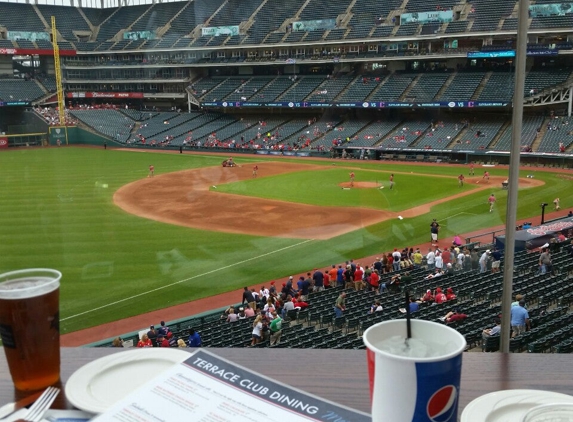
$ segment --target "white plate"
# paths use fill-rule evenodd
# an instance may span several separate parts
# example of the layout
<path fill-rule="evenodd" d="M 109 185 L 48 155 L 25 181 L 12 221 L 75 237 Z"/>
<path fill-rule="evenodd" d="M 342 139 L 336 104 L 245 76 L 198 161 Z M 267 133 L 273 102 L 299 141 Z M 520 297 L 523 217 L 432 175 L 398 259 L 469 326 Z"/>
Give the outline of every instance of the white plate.
<path fill-rule="evenodd" d="M 133 391 L 176 363 L 180 363 L 191 357 L 190 353 L 182 350 L 165 348 L 141 348 L 135 350 L 120 352 L 100 358 L 81 367 L 70 377 L 65 386 L 66 398 L 77 408 L 92 413 L 101 413 Z"/>
<path fill-rule="evenodd" d="M 538 390 L 501 390 L 503 391 L 493 392 L 479 397 L 468 404 L 461 415 L 461 422 L 519 422 L 524 415 L 532 408 L 539 405 L 554 403 L 573 403 L 573 396 L 553 392 Z"/>

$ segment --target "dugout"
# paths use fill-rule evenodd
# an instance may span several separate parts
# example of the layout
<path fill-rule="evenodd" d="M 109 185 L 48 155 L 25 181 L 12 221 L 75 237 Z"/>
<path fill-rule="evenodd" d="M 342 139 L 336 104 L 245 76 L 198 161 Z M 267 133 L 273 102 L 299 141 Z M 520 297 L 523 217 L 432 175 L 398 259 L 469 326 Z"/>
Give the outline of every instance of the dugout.
<path fill-rule="evenodd" d="M 542 225 L 528 228 L 524 230 L 520 230 L 515 233 L 515 251 L 536 249 L 547 243 L 556 237 L 559 232 L 563 232 L 568 237 L 568 232 L 573 229 L 573 217 L 564 217 L 562 218 L 553 220 Z M 501 250 L 505 249 L 505 235 L 501 235 L 495 237 L 495 244 L 498 249 Z"/>

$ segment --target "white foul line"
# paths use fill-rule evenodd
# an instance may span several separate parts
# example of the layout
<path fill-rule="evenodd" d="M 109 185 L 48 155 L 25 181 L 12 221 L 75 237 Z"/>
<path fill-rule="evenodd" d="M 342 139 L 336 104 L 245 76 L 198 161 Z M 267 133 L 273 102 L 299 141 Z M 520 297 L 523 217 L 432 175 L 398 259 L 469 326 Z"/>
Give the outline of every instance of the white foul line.
<path fill-rule="evenodd" d="M 185 279 L 166 285 L 119 300 L 107 304 L 96 308 L 63 318 L 59 321 L 63 321 L 71 319 L 121 303 L 142 296 L 179 284 L 223 270 L 255 260 L 270 255 L 295 247 L 302 245 L 309 242 L 314 241 L 314 239 L 306 239 L 308 240 L 273 251 L 232 264 L 222 267 Z"/>

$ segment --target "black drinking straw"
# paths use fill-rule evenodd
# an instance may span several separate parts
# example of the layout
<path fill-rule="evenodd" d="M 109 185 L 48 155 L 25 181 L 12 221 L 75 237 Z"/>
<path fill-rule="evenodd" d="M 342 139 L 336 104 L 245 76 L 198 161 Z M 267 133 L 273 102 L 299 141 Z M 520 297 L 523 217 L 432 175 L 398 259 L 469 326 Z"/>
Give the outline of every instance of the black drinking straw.
<path fill-rule="evenodd" d="M 412 337 L 411 332 L 411 318 L 410 307 L 409 292 L 407 289 L 405 292 L 405 305 L 406 313 L 407 331 L 407 335 L 406 340 L 410 339 Z"/>

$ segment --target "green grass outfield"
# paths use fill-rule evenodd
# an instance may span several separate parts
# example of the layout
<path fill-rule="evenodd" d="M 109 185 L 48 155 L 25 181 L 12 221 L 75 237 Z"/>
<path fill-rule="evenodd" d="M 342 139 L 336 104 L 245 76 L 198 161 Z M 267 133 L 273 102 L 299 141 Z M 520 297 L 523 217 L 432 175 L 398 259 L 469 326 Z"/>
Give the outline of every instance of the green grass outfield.
<path fill-rule="evenodd" d="M 490 191 L 483 191 L 435 206 L 430 213 L 410 219 L 387 221 L 325 241 L 273 238 L 210 232 L 160 223 L 128 214 L 112 204 L 113 193 L 124 184 L 146 177 L 148 166 L 153 163 L 158 174 L 206 166 L 220 166 L 221 156 L 161 154 L 70 147 L 62 148 L 9 150 L 1 153 L 0 196 L 0 270 L 4 272 L 21 268 L 42 267 L 60 269 L 63 274 L 61 293 L 61 332 L 65 333 L 209 296 L 272 279 L 276 279 L 353 258 L 368 256 L 399 247 L 423 243 L 428 240 L 430 218 L 438 218 L 443 228 L 442 237 L 503 224 L 507 193 L 492 184 L 491 190 L 499 198 L 494 213 L 489 213 L 486 201 Z M 321 205 L 361 205 L 398 211 L 459 192 L 455 177 L 462 171 L 467 174 L 467 167 L 459 168 L 372 162 L 338 162 L 324 171 L 308 171 L 234 183 L 227 186 L 218 186 L 218 190 Z M 539 204 L 560 196 L 563 209 L 573 204 L 572 182 L 535 169 L 535 178 L 546 181 L 546 186 L 519 190 L 518 219 L 539 215 Z M 348 181 L 349 169 L 342 166 L 352 166 L 358 181 L 381 181 L 386 184 L 391 171 L 395 173 L 396 190 L 363 189 L 341 190 L 337 183 Z M 240 164 L 272 159 L 268 157 L 235 157 Z M 298 162 L 331 166 L 334 161 L 307 159 Z M 506 176 L 506 170 L 492 168 L 491 175 Z M 534 170 L 521 172 L 523 177 Z M 475 187 L 467 185 L 463 189 L 471 190 Z"/>

